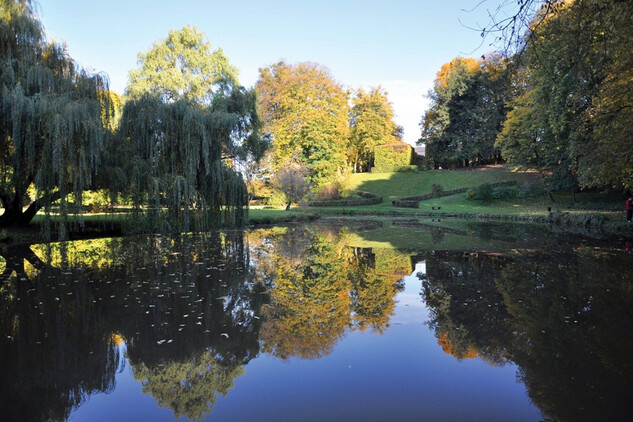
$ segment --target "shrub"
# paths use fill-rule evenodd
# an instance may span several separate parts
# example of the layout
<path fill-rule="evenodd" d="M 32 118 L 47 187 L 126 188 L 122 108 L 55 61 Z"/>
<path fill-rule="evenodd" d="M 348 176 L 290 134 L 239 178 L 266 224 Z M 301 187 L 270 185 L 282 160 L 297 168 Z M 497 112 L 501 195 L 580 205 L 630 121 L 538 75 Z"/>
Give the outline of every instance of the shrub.
<path fill-rule="evenodd" d="M 370 173 L 383 173 L 406 172 L 416 172 L 420 170 L 420 167 L 416 165 L 409 165 L 407 166 L 382 166 L 378 167 L 376 166 L 371 168 Z"/>
<path fill-rule="evenodd" d="M 317 200 L 321 201 L 330 200 L 336 200 L 341 198 L 340 192 L 338 186 L 334 184 L 321 188 L 317 194 Z"/>
<path fill-rule="evenodd" d="M 442 196 L 444 192 L 444 189 L 442 185 L 438 184 L 433 184 L 431 188 L 431 193 L 432 197 L 437 198 L 438 198 Z"/>
<path fill-rule="evenodd" d="M 522 186 L 523 196 L 526 197 L 544 194 L 545 192 L 545 188 L 542 182 L 536 182 L 526 181 Z"/>
<path fill-rule="evenodd" d="M 472 188 L 469 188 L 466 193 L 466 198 L 467 200 L 471 200 L 473 199 L 475 194 Z"/>
<path fill-rule="evenodd" d="M 475 189 L 475 193 L 473 199 L 480 200 L 485 202 L 489 201 L 494 198 L 493 197 L 493 189 L 491 184 L 489 183 L 484 183 L 474 188 Z"/>
<path fill-rule="evenodd" d="M 522 190 L 515 186 L 502 186 L 494 189 L 492 193 L 492 198 L 497 199 L 512 199 L 517 198 L 522 196 Z"/>
<path fill-rule="evenodd" d="M 317 207 L 324 207 L 335 206 L 339 207 L 348 206 L 353 206 L 374 205 L 382 203 L 382 196 L 377 195 L 366 192 L 360 191 L 354 191 L 353 194 L 359 196 L 355 198 L 346 198 L 335 200 L 331 200 L 311 201 L 307 203 L 308 206 Z"/>
<path fill-rule="evenodd" d="M 266 203 L 270 206 L 276 208 L 282 208 L 285 206 L 285 202 L 286 200 L 285 196 L 282 192 L 278 191 L 274 191 L 267 199 Z"/>

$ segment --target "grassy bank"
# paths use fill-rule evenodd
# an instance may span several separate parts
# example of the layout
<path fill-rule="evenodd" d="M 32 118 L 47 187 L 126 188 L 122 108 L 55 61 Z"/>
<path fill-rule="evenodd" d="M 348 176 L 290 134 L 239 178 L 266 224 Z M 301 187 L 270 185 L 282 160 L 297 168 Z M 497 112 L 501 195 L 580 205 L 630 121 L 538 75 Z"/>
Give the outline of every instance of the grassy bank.
<path fill-rule="evenodd" d="M 351 175 L 348 184 L 349 189 L 359 190 L 382 196 L 385 203 L 390 204 L 394 199 L 429 193 L 433 184 L 439 184 L 446 190 L 471 186 L 475 186 L 485 183 L 495 183 L 507 181 L 516 181 L 520 183 L 538 180 L 538 175 L 534 172 L 525 172 L 496 167 L 486 168 L 482 167 L 474 170 L 436 170 L 416 172 L 378 173 L 359 173 Z"/>
<path fill-rule="evenodd" d="M 393 199 L 430 193 L 432 184 L 439 184 L 446 190 L 476 186 L 486 183 L 514 181 L 518 184 L 538 182 L 538 176 L 532 172 L 521 172 L 499 167 L 460 171 L 437 171 L 390 173 L 364 173 L 351 175 L 349 187 L 382 196 L 384 201 L 380 204 L 360 206 L 294 207 L 290 210 L 255 207 L 249 210 L 248 226 L 279 224 L 291 222 L 311 221 L 319 218 L 358 217 L 416 218 L 425 217 L 440 219 L 455 217 L 470 220 L 488 220 L 506 222 L 522 222 L 553 225 L 563 230 L 572 231 L 589 227 L 633 237 L 633 224 L 627 224 L 622 204 L 616 199 L 608 199 L 597 193 L 582 193 L 573 197 L 571 193 L 555 192 L 556 203 L 551 203 L 545 193 L 518 198 L 482 200 L 470 199 L 467 193 L 462 193 L 420 201 L 419 208 L 399 208 L 392 205 Z M 71 228 L 71 238 L 122 235 L 128 214 L 124 213 L 85 214 L 83 218 L 84 224 L 82 228 L 76 225 Z M 0 241 L 6 243 L 35 241 L 40 239 L 40 227 L 44 217 L 39 214 L 28 228 L 0 230 Z"/>

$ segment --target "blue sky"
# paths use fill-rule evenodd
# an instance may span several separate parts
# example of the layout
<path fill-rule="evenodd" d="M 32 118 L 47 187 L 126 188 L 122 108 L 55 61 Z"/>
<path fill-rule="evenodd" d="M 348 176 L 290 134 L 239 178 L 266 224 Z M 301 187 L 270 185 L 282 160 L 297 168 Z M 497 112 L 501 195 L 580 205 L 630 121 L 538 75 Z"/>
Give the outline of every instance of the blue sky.
<path fill-rule="evenodd" d="M 259 69 L 283 59 L 289 63 L 309 61 L 318 63 L 329 68 L 333 77 L 345 87 L 352 89 L 380 85 L 387 90 L 396 114 L 396 122 L 405 128 L 405 142 L 414 143 L 421 136 L 418 124 L 428 104 L 425 95 L 432 86 L 436 73 L 442 64 L 457 56 L 479 56 L 493 49 L 489 40 L 482 41 L 479 32 L 468 27 L 485 27 L 490 21 L 487 11 L 494 11 L 500 3 L 512 3 L 511 0 L 474 0 L 363 0 L 310 0 L 223 0 L 113 0 L 102 2 L 67 0 L 39 0 L 39 12 L 49 38 L 67 43 L 69 54 L 85 68 L 109 74 L 112 90 L 122 93 L 125 88 L 129 71 L 137 67 L 137 54 L 149 50 L 155 41 L 165 38 L 169 30 L 193 24 L 204 33 L 214 48 L 221 47 L 231 63 L 240 69 L 240 83 L 248 87 L 255 85 Z"/>

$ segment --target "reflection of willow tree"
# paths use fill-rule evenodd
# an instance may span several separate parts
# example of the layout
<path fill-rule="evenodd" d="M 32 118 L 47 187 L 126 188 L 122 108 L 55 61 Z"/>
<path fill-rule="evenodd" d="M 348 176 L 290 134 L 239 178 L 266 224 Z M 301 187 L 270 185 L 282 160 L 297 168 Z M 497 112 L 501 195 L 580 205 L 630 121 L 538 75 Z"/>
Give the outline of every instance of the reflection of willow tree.
<path fill-rule="evenodd" d="M 121 278 L 129 283 L 128 294 L 122 298 L 123 311 L 119 310 L 116 325 L 127 341 L 129 357 L 136 379 L 142 381 L 144 392 L 150 393 L 160 405 L 171 408 L 177 418 L 184 415 L 195 420 L 209 412 L 217 400 L 217 394 L 226 395 L 235 378 L 244 373 L 243 366 L 259 353 L 259 309 L 266 299 L 263 286 L 254 282 L 241 231 L 224 234 L 212 233 L 196 236 L 148 238 L 140 249 L 137 242 L 122 252 L 127 264 Z"/>
<path fill-rule="evenodd" d="M 119 350 L 107 334 L 106 323 L 98 310 L 96 289 L 89 272 L 83 269 L 71 272 L 45 264 L 26 246 L 19 246 L 3 252 L 6 270 L 0 290 L 0 371 L 2 375 L 0 382 L 0 406 L 3 420 L 41 421 L 46 420 L 66 420 L 71 410 L 81 404 L 87 396 L 96 392 L 111 391 L 114 386 L 114 376 L 120 364 Z M 38 271 L 24 269 L 30 265 Z"/>
<path fill-rule="evenodd" d="M 149 393 L 155 398 L 159 406 L 173 409 L 175 418 L 186 416 L 190 419 L 202 419 L 205 414 L 209 413 L 216 402 L 218 393 L 225 397 L 233 386 L 233 380 L 246 373 L 242 366 L 223 366 L 209 352 L 203 352 L 184 361 L 172 361 L 160 364 L 149 369 L 143 362 L 134 367 L 134 378 L 142 381 L 144 393 Z"/>
<path fill-rule="evenodd" d="M 143 382 L 144 390 L 154 395 L 159 404 L 171 407 L 177 414 L 199 419 L 216 402 L 218 394 L 226 395 L 233 379 L 243 373 L 243 366 L 259 353 L 259 308 L 267 299 L 262 286 L 253 282 L 242 232 L 216 234 L 192 236 L 133 238 L 51 244 L 45 247 L 37 246 L 4 254 L 7 280 L 0 287 L 0 330 L 0 366 L 4 372 L 1 383 L 3 415 L 16 420 L 65 419 L 87 394 L 112 389 L 119 358 L 111 333 L 116 333 L 125 339 L 135 377 Z"/>
<path fill-rule="evenodd" d="M 364 329 L 370 327 L 379 333 L 385 329 L 395 306 L 394 299 L 399 285 L 387 276 L 378 274 L 373 253 L 366 249 L 346 247 L 339 234 L 331 231 L 316 232 L 305 228 L 292 228 L 283 233 L 269 234 L 268 243 L 254 248 L 256 256 L 269 257 L 273 264 L 263 269 L 266 273 L 267 285 L 272 286 L 270 304 L 264 308 L 263 315 L 266 321 L 262 329 L 263 350 L 284 359 L 294 356 L 313 359 L 329 354 L 336 343 L 348 329 Z M 303 247 L 288 247 L 288 245 L 303 245 Z"/>
<path fill-rule="evenodd" d="M 630 329 L 633 324 L 630 306 L 633 300 L 633 290 L 626 274 L 630 271 L 630 257 L 588 248 L 581 248 L 554 255 L 543 252 L 505 257 L 486 255 L 437 254 L 427 257 L 427 273 L 423 285 L 423 294 L 432 310 L 431 324 L 441 342 L 448 339 L 456 357 L 466 357 L 469 350 L 475 350 L 486 360 L 494 362 L 513 361 L 519 366 L 520 377 L 534 402 L 549 419 L 565 421 L 592 420 L 629 420 L 633 414 L 633 405 L 630 401 L 630 393 L 633 389 L 633 366 L 628 355 L 632 345 Z"/>

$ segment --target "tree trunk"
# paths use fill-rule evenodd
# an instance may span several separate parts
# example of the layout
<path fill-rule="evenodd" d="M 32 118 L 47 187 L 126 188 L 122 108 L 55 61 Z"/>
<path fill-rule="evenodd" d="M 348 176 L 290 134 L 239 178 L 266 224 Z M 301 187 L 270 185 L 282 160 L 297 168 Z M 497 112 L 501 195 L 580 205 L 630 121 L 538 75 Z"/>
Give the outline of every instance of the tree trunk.
<path fill-rule="evenodd" d="M 291 206 L 291 202 L 287 203 L 287 205 L 285 209 L 287 211 L 289 211 Z"/>
<path fill-rule="evenodd" d="M 41 208 L 43 208 L 47 201 L 47 198 L 40 198 L 30 204 L 28 208 L 23 211 L 22 203 L 24 199 L 22 195 L 17 194 L 12 196 L 6 195 L 0 195 L 0 199 L 4 205 L 5 211 L 0 217 L 0 227 L 17 226 L 27 226 Z M 60 192 L 56 192 L 50 195 L 49 199 L 51 203 L 61 198 Z"/>

